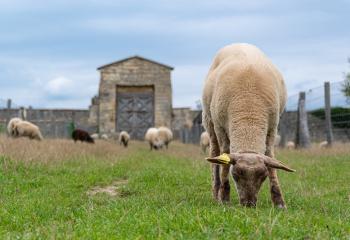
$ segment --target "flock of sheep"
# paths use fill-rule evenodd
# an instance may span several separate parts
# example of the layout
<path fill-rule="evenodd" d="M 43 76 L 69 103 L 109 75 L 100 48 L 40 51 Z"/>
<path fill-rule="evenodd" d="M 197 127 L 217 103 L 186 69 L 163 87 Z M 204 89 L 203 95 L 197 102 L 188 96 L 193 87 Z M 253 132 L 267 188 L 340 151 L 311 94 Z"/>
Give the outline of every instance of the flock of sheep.
<path fill-rule="evenodd" d="M 39 127 L 32 123 L 23 120 L 19 118 L 12 118 L 9 122 L 7 127 L 8 135 L 15 138 L 20 137 L 27 137 L 30 139 L 43 140 L 43 137 L 40 131 Z M 173 134 L 171 130 L 164 126 L 157 128 L 153 127 L 148 129 L 145 135 L 145 139 L 149 144 L 151 150 L 155 149 L 156 150 L 160 149 L 164 147 L 167 149 L 169 144 L 173 139 Z M 72 138 L 75 142 L 80 141 L 90 143 L 94 143 L 97 138 L 99 137 L 98 134 L 94 134 L 90 135 L 88 132 L 81 129 L 75 129 L 72 133 Z M 118 139 L 119 143 L 125 147 L 127 147 L 130 140 L 130 135 L 125 131 L 120 131 Z M 102 134 L 100 139 L 108 139 L 108 135 Z"/>

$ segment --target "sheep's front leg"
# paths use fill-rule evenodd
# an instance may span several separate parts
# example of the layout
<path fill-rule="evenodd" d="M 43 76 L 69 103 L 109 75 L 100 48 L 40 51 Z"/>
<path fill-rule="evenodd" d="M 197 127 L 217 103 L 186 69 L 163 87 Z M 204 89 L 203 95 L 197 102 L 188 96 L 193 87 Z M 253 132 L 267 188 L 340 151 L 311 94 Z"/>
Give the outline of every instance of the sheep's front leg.
<path fill-rule="evenodd" d="M 219 198 L 223 203 L 231 201 L 230 200 L 230 192 L 229 175 L 230 165 L 221 165 L 220 180 L 221 182 L 219 192 Z"/>
<path fill-rule="evenodd" d="M 279 182 L 276 169 L 270 168 L 268 168 L 270 185 L 271 200 L 276 207 L 282 208 L 286 208 Z M 274 142 L 276 133 L 275 130 L 271 130 L 267 136 L 266 143 L 266 151 L 265 155 L 274 158 Z"/>
<path fill-rule="evenodd" d="M 216 164 L 212 164 L 212 191 L 213 197 L 215 200 L 219 200 L 218 196 L 220 185 L 220 166 Z"/>
<path fill-rule="evenodd" d="M 277 178 L 277 173 L 276 169 L 268 168 L 269 173 L 270 187 L 271 199 L 273 203 L 276 207 L 282 208 L 286 208 L 281 189 L 279 185 L 278 176 Z"/>

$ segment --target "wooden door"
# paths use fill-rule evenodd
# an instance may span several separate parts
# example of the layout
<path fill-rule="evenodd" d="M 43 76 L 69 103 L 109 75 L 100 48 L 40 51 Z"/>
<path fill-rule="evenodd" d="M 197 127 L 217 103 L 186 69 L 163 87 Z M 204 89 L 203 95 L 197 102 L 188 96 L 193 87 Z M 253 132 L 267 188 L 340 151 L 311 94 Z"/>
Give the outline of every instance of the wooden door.
<path fill-rule="evenodd" d="M 144 136 L 147 129 L 154 126 L 154 92 L 152 87 L 117 87 L 117 95 L 116 128 L 118 132 L 123 131 L 127 131 L 130 135 L 132 139 L 137 139 L 142 140 Z"/>

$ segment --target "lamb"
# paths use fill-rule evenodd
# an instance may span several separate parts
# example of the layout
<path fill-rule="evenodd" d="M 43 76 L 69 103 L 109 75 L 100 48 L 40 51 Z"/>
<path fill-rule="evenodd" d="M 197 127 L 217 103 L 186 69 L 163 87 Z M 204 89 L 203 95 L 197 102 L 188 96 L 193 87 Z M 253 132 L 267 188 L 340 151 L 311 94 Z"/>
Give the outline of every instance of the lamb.
<path fill-rule="evenodd" d="M 74 141 L 75 142 L 79 140 L 79 141 L 84 142 L 90 143 L 94 143 L 94 139 L 89 135 L 89 133 L 83 130 L 79 129 L 75 129 L 72 133 L 72 137 Z"/>
<path fill-rule="evenodd" d="M 126 147 L 128 146 L 129 139 L 130 141 L 130 136 L 126 131 L 122 131 L 119 135 L 119 142 L 121 146 L 123 143 L 124 147 Z"/>
<path fill-rule="evenodd" d="M 22 119 L 18 118 L 12 118 L 9 122 L 7 126 L 8 136 L 12 137 L 16 137 L 16 135 L 14 129 L 16 124 L 22 121 Z"/>
<path fill-rule="evenodd" d="M 294 149 L 295 147 L 295 143 L 292 141 L 288 141 L 286 145 L 287 149 Z"/>
<path fill-rule="evenodd" d="M 158 128 L 158 137 L 161 143 L 163 143 L 168 150 L 168 146 L 170 142 L 171 142 L 173 138 L 173 134 L 171 130 L 168 128 L 163 126 Z"/>
<path fill-rule="evenodd" d="M 158 133 L 158 129 L 156 128 L 149 128 L 146 133 L 145 136 L 145 140 L 149 142 L 150 148 L 150 150 L 154 150 L 153 149 L 157 150 L 161 148 L 162 148 L 163 144 L 164 143 L 160 141 Z"/>
<path fill-rule="evenodd" d="M 27 121 L 21 121 L 23 120 L 19 121 L 18 121 L 14 124 L 13 131 L 14 136 L 19 137 L 27 137 L 31 139 L 35 139 L 40 141 L 43 140 L 43 137 L 40 131 L 39 127 L 34 124 Z"/>
<path fill-rule="evenodd" d="M 206 150 L 209 146 L 210 140 L 208 132 L 206 132 L 206 131 L 202 133 L 200 137 L 200 145 L 203 153 L 206 153 Z"/>
<path fill-rule="evenodd" d="M 221 49 L 215 57 L 206 79 L 202 97 L 203 107 L 203 120 L 204 126 L 210 137 L 210 157 L 206 159 L 212 163 L 213 197 L 217 200 L 227 203 L 230 199 L 229 171 L 232 175 L 238 192 L 241 205 L 251 207 L 256 205 L 258 192 L 267 176 L 270 180 L 270 189 L 272 201 L 276 207 L 285 208 L 285 204 L 279 184 L 276 168 L 292 172 L 295 171 L 274 158 L 274 142 L 277 131 L 277 126 L 286 102 L 286 90 L 282 76 L 276 68 L 264 54 L 255 46 L 248 44 L 232 44 Z"/>

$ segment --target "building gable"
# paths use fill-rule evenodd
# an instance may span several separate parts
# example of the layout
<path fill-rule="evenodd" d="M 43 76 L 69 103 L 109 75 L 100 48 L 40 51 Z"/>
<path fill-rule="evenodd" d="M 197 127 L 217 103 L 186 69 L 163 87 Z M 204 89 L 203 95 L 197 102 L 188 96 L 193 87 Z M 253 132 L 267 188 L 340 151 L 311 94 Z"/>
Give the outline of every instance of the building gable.
<path fill-rule="evenodd" d="M 143 57 L 135 55 L 135 56 L 130 57 L 117 61 L 104 65 L 96 69 L 98 70 L 102 70 L 109 67 L 116 66 L 122 63 L 132 60 L 136 60 L 145 61 L 149 63 L 157 65 L 161 67 L 163 67 L 170 70 L 173 70 L 174 68 L 170 66 L 163 64 L 160 63 Z"/>

